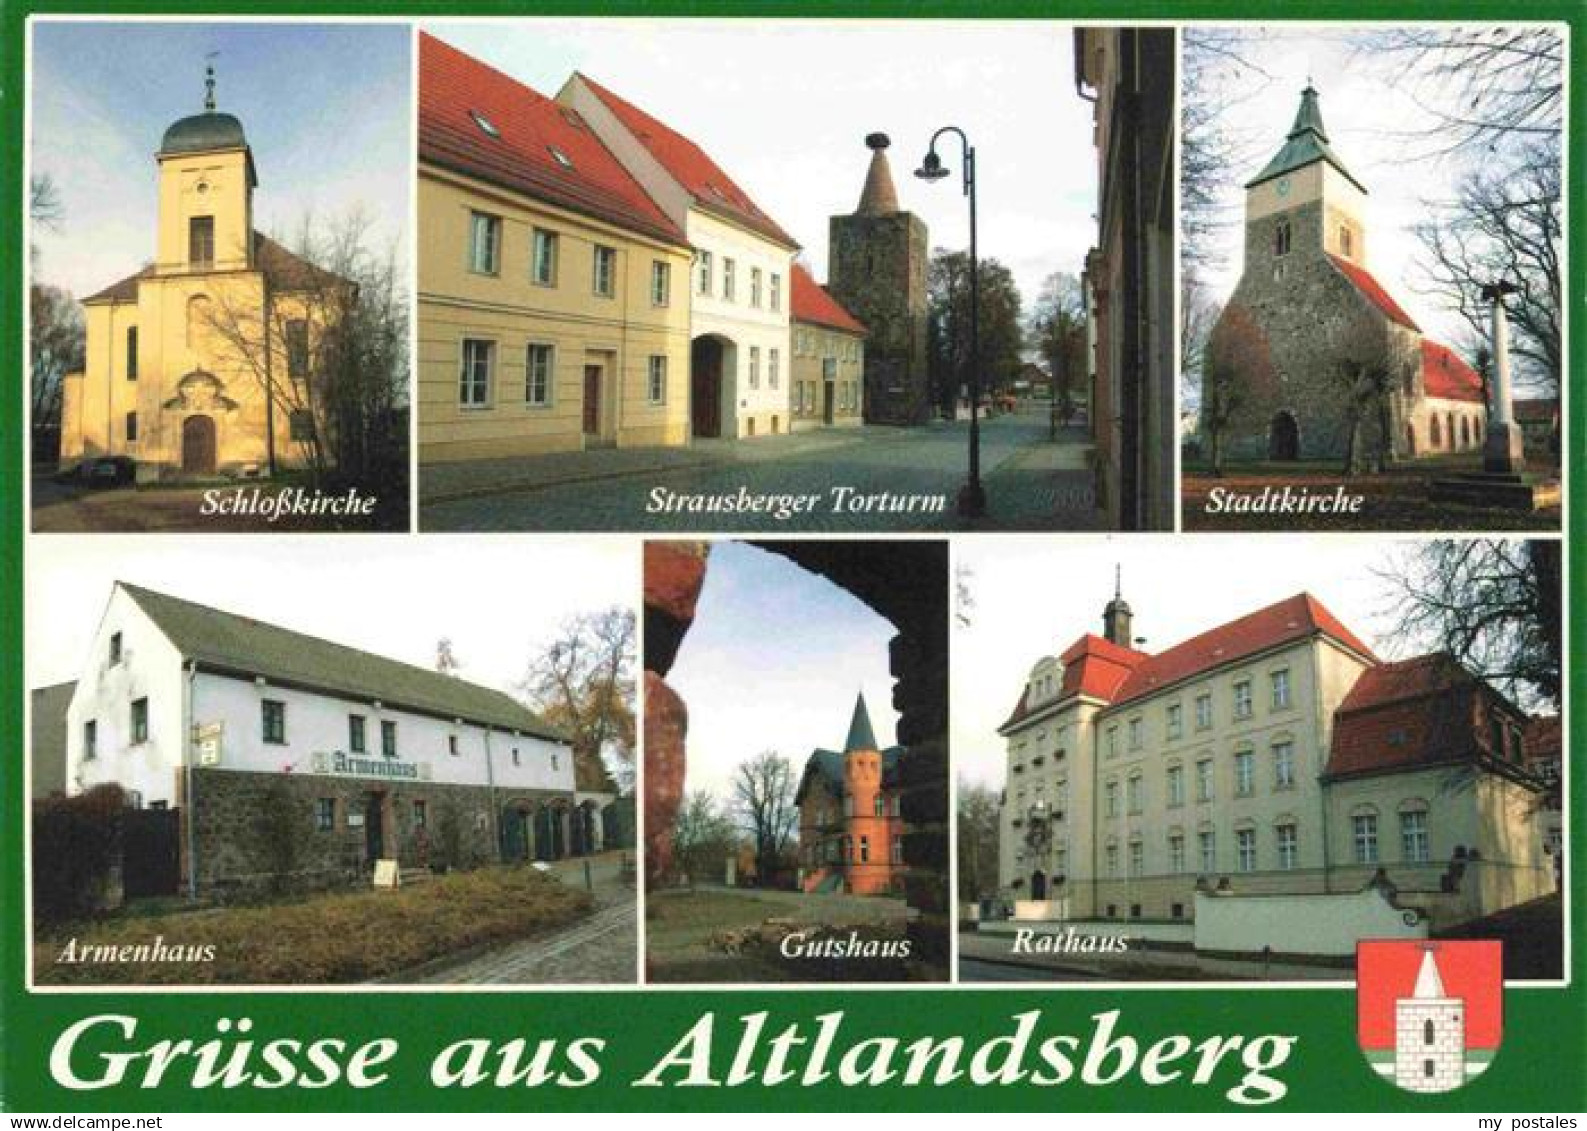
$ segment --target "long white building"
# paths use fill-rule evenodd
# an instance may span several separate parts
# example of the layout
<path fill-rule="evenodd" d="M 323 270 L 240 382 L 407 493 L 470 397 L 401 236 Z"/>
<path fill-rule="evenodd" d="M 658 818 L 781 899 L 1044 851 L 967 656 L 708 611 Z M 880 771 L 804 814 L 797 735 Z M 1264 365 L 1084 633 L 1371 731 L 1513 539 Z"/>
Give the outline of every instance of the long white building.
<path fill-rule="evenodd" d="M 282 885 L 316 887 L 356 881 L 384 859 L 405 868 L 468 867 L 499 860 L 550 859 L 597 850 L 604 839 L 599 799 L 576 797 L 574 753 L 566 737 L 508 695 L 443 674 L 124 583 L 115 584 L 66 713 L 66 790 L 74 795 L 107 783 L 121 786 L 131 807 L 178 810 L 182 883 L 191 892 Z"/>

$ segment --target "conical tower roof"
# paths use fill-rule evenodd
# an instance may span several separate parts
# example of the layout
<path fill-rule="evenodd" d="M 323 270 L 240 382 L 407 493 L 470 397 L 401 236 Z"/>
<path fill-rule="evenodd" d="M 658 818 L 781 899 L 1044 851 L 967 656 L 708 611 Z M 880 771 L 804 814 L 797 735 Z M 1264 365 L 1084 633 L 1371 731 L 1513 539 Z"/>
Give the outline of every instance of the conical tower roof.
<path fill-rule="evenodd" d="M 899 211 L 898 199 L 886 151 L 891 142 L 886 134 L 877 132 L 866 136 L 866 144 L 873 152 L 856 214 L 875 216 L 894 214 Z"/>
<path fill-rule="evenodd" d="M 857 697 L 844 749 L 845 754 L 860 751 L 877 751 L 878 747 L 862 691 Z"/>
<path fill-rule="evenodd" d="M 1308 82 L 1301 95 L 1301 100 L 1292 126 L 1281 149 L 1255 177 L 1246 184 L 1249 188 L 1320 160 L 1328 162 L 1363 192 L 1368 191 L 1350 172 L 1331 148 L 1320 110 L 1318 91 Z"/>

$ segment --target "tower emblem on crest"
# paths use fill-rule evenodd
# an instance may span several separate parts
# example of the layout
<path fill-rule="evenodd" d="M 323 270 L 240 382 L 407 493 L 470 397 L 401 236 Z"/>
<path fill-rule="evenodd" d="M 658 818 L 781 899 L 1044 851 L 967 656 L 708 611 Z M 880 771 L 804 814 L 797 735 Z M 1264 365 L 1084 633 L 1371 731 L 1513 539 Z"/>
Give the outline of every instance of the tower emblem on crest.
<path fill-rule="evenodd" d="M 1488 1068 L 1502 1038 L 1502 944 L 1496 941 L 1410 941 L 1362 941 L 1357 948 L 1358 1041 L 1369 1063 L 1381 1075 L 1406 1091 L 1428 1093 L 1452 1091 Z"/>

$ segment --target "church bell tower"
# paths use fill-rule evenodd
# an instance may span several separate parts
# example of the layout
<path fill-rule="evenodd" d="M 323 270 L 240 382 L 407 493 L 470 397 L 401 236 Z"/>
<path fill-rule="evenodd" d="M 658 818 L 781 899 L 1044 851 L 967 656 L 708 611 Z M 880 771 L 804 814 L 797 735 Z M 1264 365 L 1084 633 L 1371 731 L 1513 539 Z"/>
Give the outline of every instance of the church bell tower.
<path fill-rule="evenodd" d="M 1280 149 L 1255 177 L 1246 184 L 1246 269 L 1271 269 L 1276 277 L 1282 277 L 1289 263 L 1327 253 L 1362 267 L 1366 266 L 1365 189 L 1333 149 L 1321 113 L 1319 92 L 1308 82 L 1302 93 L 1295 119 Z"/>
<path fill-rule="evenodd" d="M 159 168 L 159 227 L 156 264 L 159 274 L 186 274 L 214 270 L 244 270 L 254 267 L 252 199 L 257 180 L 250 147 L 239 118 L 216 110 L 214 68 L 206 67 L 204 112 L 179 119 L 166 130 L 156 157 Z"/>
<path fill-rule="evenodd" d="M 1122 596 L 1121 570 L 1116 566 L 1116 587 L 1114 597 L 1105 607 L 1103 617 L 1104 637 L 1112 643 L 1124 648 L 1133 648 L 1132 626 L 1133 622 L 1132 610 Z"/>

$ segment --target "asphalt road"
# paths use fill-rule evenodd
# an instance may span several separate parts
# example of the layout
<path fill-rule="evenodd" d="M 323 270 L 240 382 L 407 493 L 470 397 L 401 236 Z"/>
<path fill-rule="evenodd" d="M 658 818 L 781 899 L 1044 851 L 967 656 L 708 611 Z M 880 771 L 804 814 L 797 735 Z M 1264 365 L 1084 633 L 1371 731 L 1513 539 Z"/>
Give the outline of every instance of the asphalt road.
<path fill-rule="evenodd" d="M 955 498 L 966 477 L 968 425 L 953 422 L 806 451 L 779 451 L 773 456 L 758 455 L 754 440 L 735 443 L 728 457 L 703 465 L 434 502 L 421 508 L 421 528 L 438 531 L 593 531 L 762 533 L 803 532 L 879 533 L 946 532 L 963 528 L 955 513 Z M 1095 529 L 1082 435 L 1072 430 L 1059 445 L 1049 442 L 1046 414 L 1026 413 L 995 418 L 982 424 L 981 458 L 992 529 Z M 730 513 L 684 509 L 694 500 L 745 496 L 807 499 L 799 513 Z M 661 499 L 677 510 L 659 510 Z"/>

